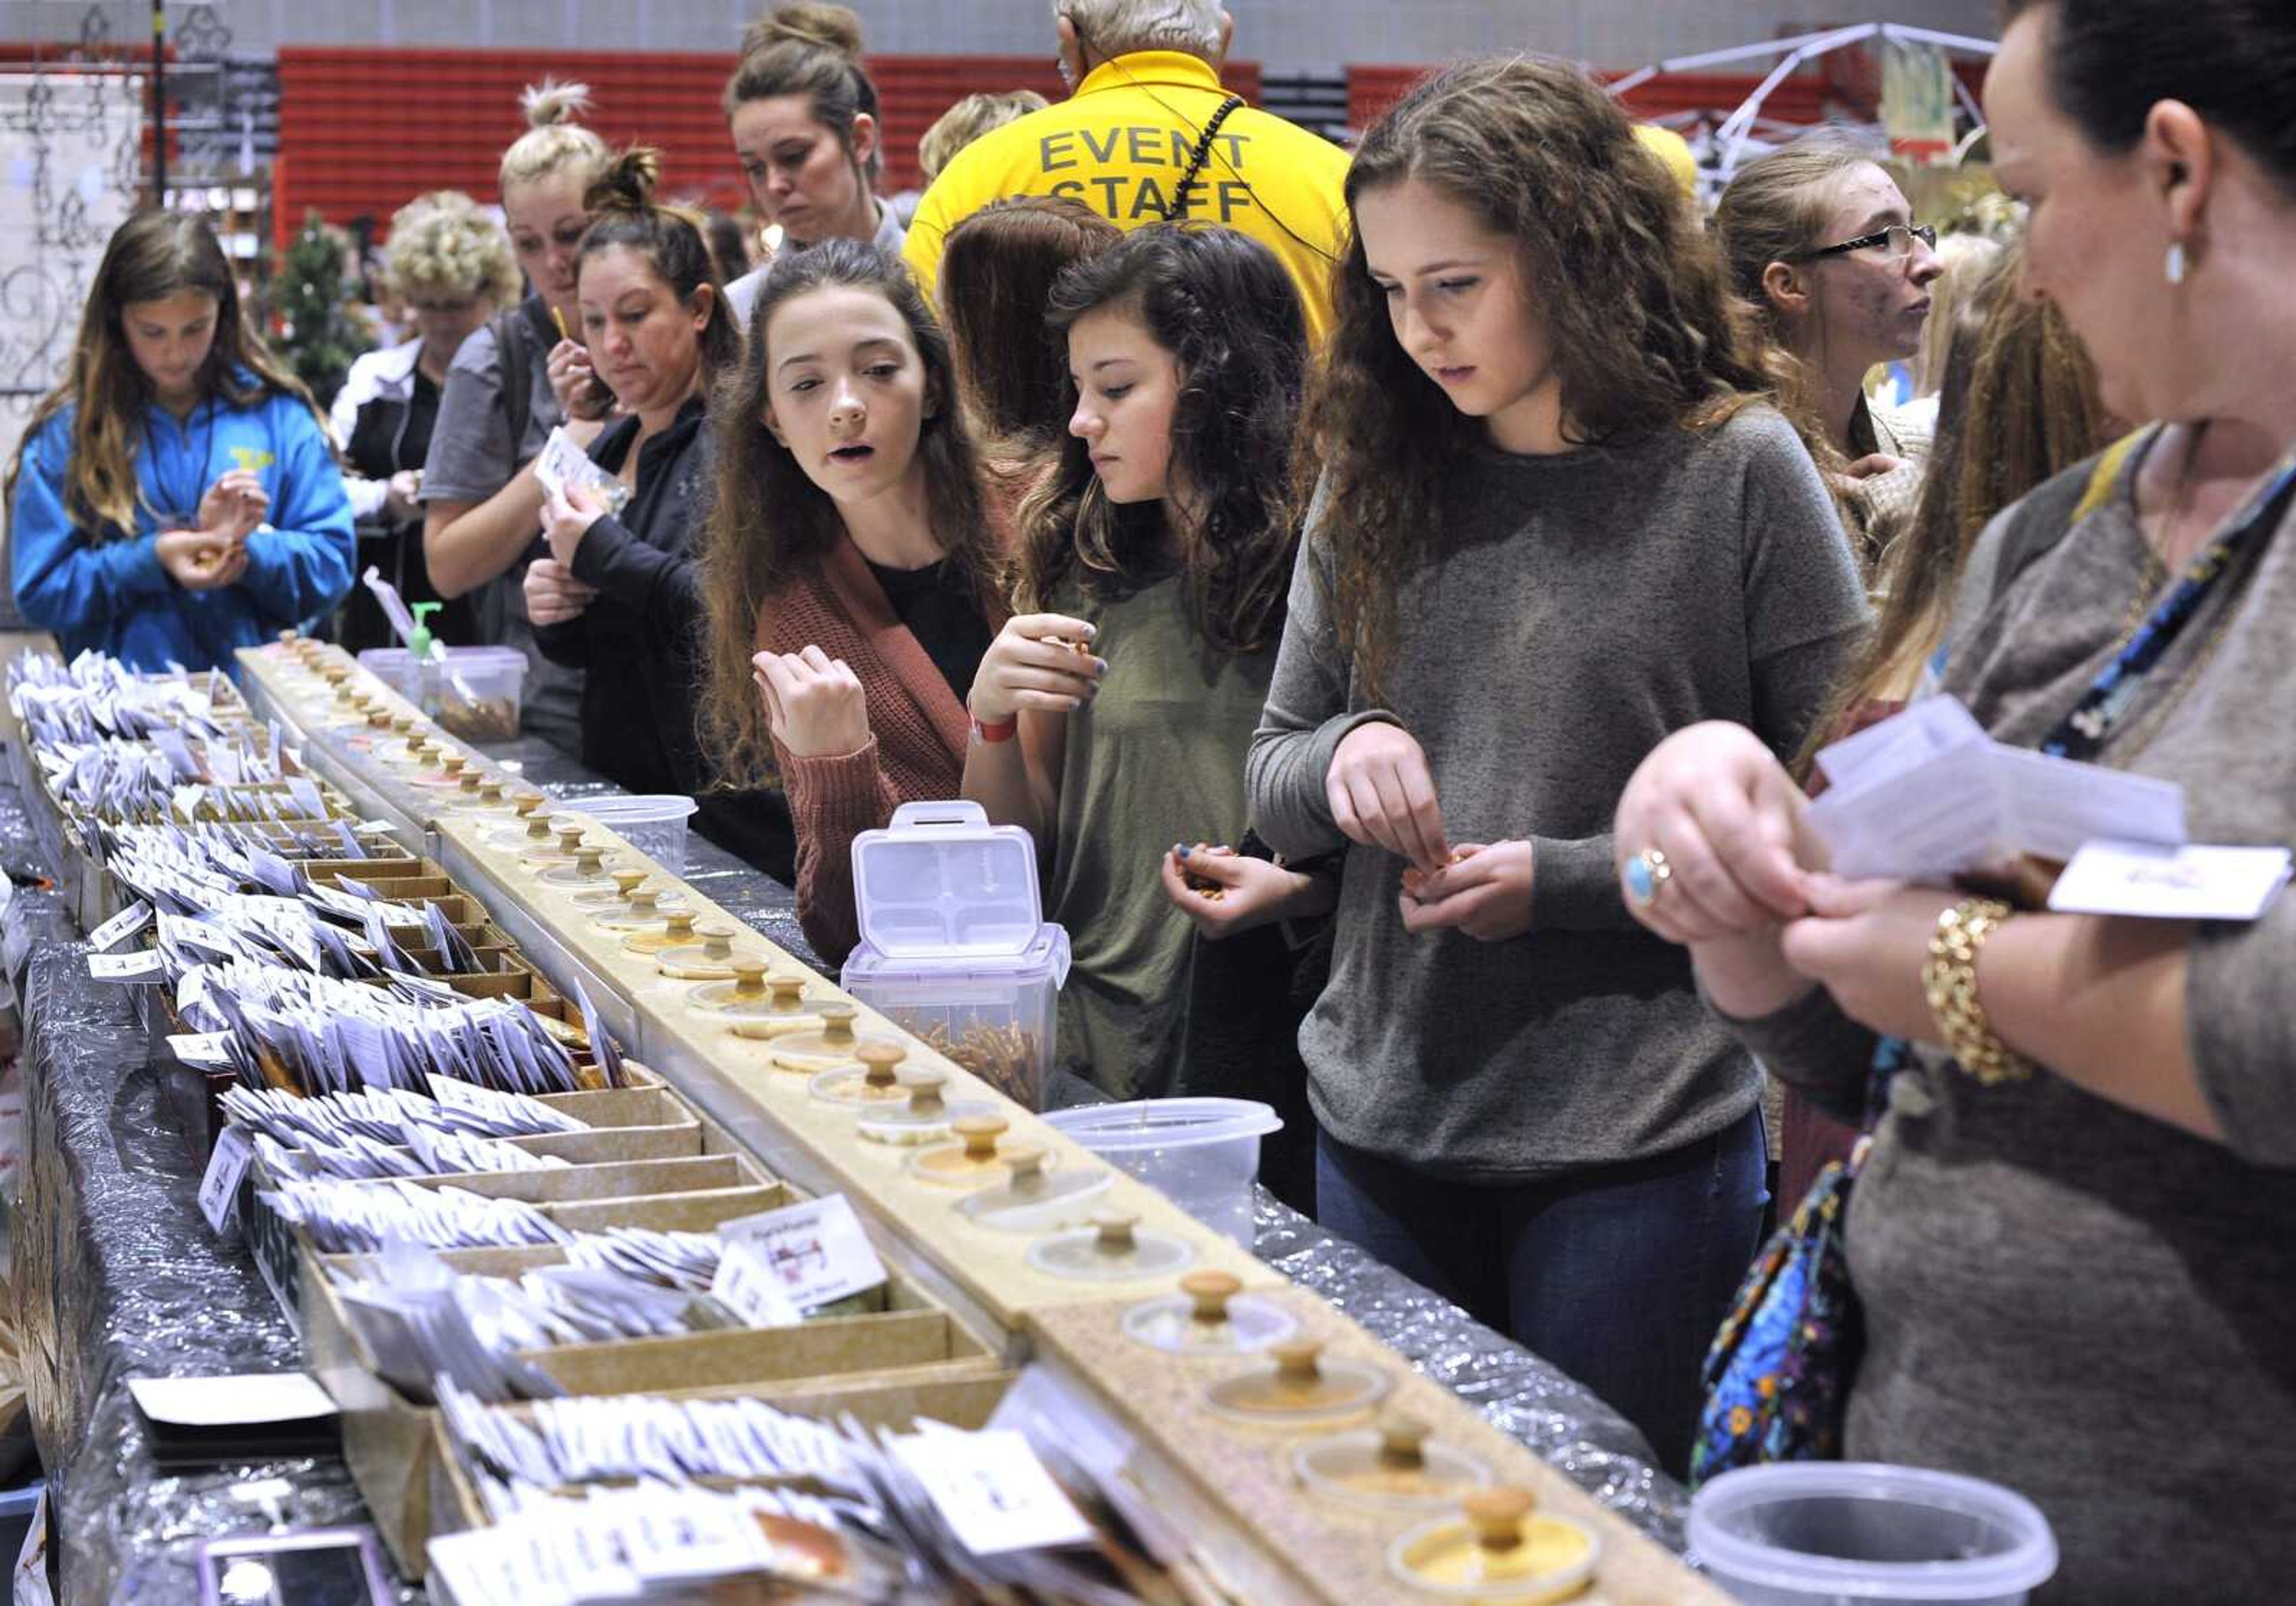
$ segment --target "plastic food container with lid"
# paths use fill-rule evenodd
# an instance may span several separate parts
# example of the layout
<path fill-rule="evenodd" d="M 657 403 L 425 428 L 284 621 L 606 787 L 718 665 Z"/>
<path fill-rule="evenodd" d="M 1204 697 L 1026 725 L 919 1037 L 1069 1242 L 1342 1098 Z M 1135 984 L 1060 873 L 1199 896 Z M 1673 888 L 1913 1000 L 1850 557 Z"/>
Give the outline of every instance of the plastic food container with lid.
<path fill-rule="evenodd" d="M 1046 1113 L 1046 1119 L 1086 1149 L 1161 1192 L 1201 1222 L 1249 1250 L 1254 1241 L 1254 1185 L 1261 1138 L 1283 1125 L 1269 1105 L 1250 1101 L 1220 1098 L 1184 1098 L 1079 1107 Z"/>
<path fill-rule="evenodd" d="M 586 816 L 619 834 L 636 849 L 656 862 L 674 876 L 682 877 L 685 872 L 690 821 L 699 807 L 691 798 L 676 795 L 635 795 L 591 797 L 568 806 L 570 812 Z"/>
<path fill-rule="evenodd" d="M 515 647 L 443 647 L 444 658 L 418 659 L 406 648 L 373 649 L 358 653 L 358 662 L 434 719 L 448 733 L 471 742 L 511 741 L 518 736 L 528 660 Z"/>
<path fill-rule="evenodd" d="M 2030 1501 L 1998 1485 L 1963 1475 L 1873 1463 L 1806 1463 L 1753 1467 L 1724 1473 L 1698 1490 L 1686 1527 L 1689 1544 L 1715 1580 L 1738 1600 L 1769 1606 L 1858 1606 L 1867 1602 L 1954 1602 L 1960 1606 L 2015 1606 L 2054 1574 L 2059 1553 L 2046 1519 Z"/>
<path fill-rule="evenodd" d="M 1036 1110 L 1055 1052 L 1057 994 L 1068 973 L 1070 949 L 1065 930 L 1042 919 L 1035 844 L 1019 827 L 990 825 L 979 804 L 956 802 L 903 804 L 887 829 L 863 832 L 853 840 L 852 863 L 861 941 L 842 969 L 842 988 L 1014 1100 Z"/>

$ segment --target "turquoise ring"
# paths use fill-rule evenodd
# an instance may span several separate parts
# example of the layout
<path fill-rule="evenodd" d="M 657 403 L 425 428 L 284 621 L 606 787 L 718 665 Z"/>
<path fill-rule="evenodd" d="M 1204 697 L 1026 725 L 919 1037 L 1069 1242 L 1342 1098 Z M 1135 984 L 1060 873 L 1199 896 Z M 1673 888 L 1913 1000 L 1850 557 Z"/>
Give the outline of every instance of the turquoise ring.
<path fill-rule="evenodd" d="M 1637 907 L 1646 907 L 1652 904 L 1672 875 L 1672 869 L 1663 851 L 1651 847 L 1636 855 L 1624 867 L 1623 882 L 1629 901 Z"/>

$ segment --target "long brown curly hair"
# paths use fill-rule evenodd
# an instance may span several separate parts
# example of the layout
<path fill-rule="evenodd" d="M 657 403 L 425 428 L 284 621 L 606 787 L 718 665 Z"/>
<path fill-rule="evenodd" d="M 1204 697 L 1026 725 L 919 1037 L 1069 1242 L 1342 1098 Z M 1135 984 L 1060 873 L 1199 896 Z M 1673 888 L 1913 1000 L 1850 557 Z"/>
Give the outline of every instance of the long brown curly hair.
<path fill-rule="evenodd" d="M 1310 538 L 1328 544 L 1336 560 L 1334 609 L 1341 638 L 1368 694 L 1375 695 L 1396 635 L 1396 585 L 1441 549 L 1440 488 L 1483 432 L 1481 422 L 1462 414 L 1397 341 L 1385 295 L 1372 279 L 1352 214 L 1365 193 L 1407 181 L 1419 181 L 1476 214 L 1488 230 L 1516 241 L 1527 292 L 1551 340 L 1568 439 L 1594 445 L 1669 427 L 1709 428 L 1772 388 L 1747 332 L 1747 310 L 1728 291 L 1720 262 L 1664 167 L 1638 143 L 1615 100 L 1572 64 L 1520 55 L 1460 63 L 1419 85 L 1366 134 L 1345 180 L 1351 223 L 1332 274 L 1335 326 L 1308 406 L 1300 464 L 1303 479 L 1322 481 L 1324 512 Z"/>
<path fill-rule="evenodd" d="M 701 732 L 724 785 L 764 788 L 778 782 L 769 729 L 751 672 L 758 617 L 773 594 L 819 563 L 845 531 L 836 504 L 765 426 L 773 361 L 768 335 L 774 314 L 783 304 L 815 290 L 840 285 L 880 293 L 903 317 L 922 358 L 929 397 L 939 401 L 922 422 L 916 449 L 922 462 L 935 536 L 994 616 L 1004 555 L 983 508 L 977 457 L 963 421 L 946 337 L 902 265 L 869 244 L 839 237 L 775 257 L 756 297 L 744 358 L 723 377 L 709 408 L 715 446 L 714 498 L 701 534 L 700 557 L 706 608 L 706 679 L 700 713 Z"/>

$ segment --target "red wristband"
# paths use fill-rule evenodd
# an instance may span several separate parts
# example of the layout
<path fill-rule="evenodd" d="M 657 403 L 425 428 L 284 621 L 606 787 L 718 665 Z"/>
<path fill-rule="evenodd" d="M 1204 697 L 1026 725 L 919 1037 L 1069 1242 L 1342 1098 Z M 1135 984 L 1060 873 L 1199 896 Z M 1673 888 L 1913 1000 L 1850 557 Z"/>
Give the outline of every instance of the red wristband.
<path fill-rule="evenodd" d="M 977 717 L 969 716 L 972 733 L 976 739 L 985 744 L 1001 743 L 1012 740 L 1017 733 L 1017 717 L 1009 717 L 1002 720 L 992 722 L 984 722 Z"/>

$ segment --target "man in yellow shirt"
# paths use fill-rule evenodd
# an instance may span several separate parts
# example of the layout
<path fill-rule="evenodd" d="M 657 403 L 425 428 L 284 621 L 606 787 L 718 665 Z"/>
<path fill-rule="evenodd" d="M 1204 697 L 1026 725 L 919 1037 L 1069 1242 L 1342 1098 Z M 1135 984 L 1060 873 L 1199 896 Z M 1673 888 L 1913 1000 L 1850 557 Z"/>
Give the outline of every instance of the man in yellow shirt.
<path fill-rule="evenodd" d="M 1340 249 L 1349 153 L 1320 136 L 1242 102 L 1221 86 L 1218 74 L 1233 33 L 1233 20 L 1215 0 L 1054 0 L 1063 75 L 1075 89 L 1071 98 L 996 129 L 956 153 L 923 196 L 907 235 L 904 258 L 928 295 L 935 292 L 945 236 L 957 223 L 993 201 L 1027 195 L 1070 195 L 1124 228 L 1182 218 L 1230 225 L 1267 245 L 1300 286 L 1311 337 L 1320 342 L 1330 322 L 1329 269 Z"/>

